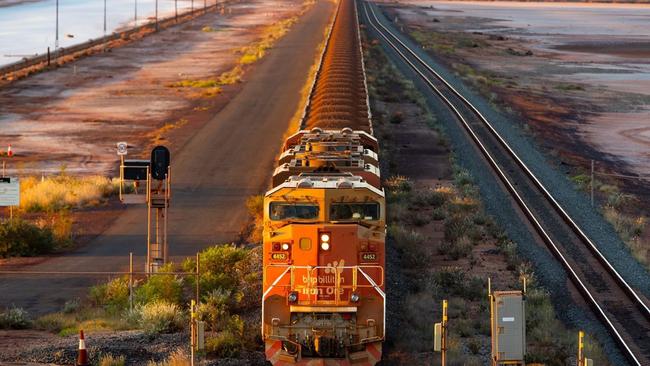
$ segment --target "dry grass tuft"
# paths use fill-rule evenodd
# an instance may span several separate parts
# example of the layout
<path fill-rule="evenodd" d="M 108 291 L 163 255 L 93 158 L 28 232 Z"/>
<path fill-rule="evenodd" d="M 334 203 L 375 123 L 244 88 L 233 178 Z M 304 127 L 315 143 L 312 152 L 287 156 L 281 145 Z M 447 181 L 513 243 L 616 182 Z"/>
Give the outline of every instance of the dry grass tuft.
<path fill-rule="evenodd" d="M 111 354 L 106 354 L 108 355 L 103 355 L 100 359 L 98 365 L 101 366 L 124 366 L 126 361 L 124 356 L 120 355 L 121 356 L 114 356 Z"/>
<path fill-rule="evenodd" d="M 171 354 L 167 360 L 160 362 L 150 361 L 146 366 L 189 366 L 191 363 L 186 351 L 182 348 L 178 348 L 178 349 L 171 353 Z"/>
<path fill-rule="evenodd" d="M 117 192 L 119 187 L 117 181 L 105 177 L 97 176 L 77 177 L 61 175 L 59 176 L 38 179 L 34 177 L 23 178 L 21 185 L 21 210 L 28 212 L 52 212 L 70 208 L 79 208 L 92 206 L 96 206 L 102 203 L 109 197 Z"/>

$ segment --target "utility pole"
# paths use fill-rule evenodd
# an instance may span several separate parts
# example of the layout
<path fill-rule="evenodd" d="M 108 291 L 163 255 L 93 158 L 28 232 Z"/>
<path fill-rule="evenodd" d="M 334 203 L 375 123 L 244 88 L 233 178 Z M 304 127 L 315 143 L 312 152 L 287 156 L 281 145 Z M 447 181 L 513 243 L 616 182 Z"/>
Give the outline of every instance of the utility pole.
<path fill-rule="evenodd" d="M 55 39 L 55 50 L 58 50 L 59 46 L 59 0 L 56 0 L 56 16 Z"/>
<path fill-rule="evenodd" d="M 156 0 L 155 3 L 155 27 L 157 31 L 159 29 L 158 20 L 158 0 Z"/>
<path fill-rule="evenodd" d="M 104 5 L 103 12 L 104 17 L 103 18 L 103 33 L 104 37 L 106 36 L 107 28 L 107 4 L 106 0 L 104 0 L 103 5 Z"/>
<path fill-rule="evenodd" d="M 178 0 L 174 0 L 175 10 L 175 22 L 178 22 Z"/>
<path fill-rule="evenodd" d="M 134 0 L 134 27 L 137 27 L 137 0 Z"/>
<path fill-rule="evenodd" d="M 591 182 L 590 186 L 591 194 L 591 205 L 593 208 L 594 204 L 594 161 L 592 158 L 591 163 Z"/>

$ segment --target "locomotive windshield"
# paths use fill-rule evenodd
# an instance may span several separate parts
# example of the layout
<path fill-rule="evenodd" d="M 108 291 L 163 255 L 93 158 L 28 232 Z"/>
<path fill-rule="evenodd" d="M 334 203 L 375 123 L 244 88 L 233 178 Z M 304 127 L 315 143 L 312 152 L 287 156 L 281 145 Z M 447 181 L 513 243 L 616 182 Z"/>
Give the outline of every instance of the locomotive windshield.
<path fill-rule="evenodd" d="M 308 203 L 298 203 L 276 202 L 270 202 L 270 216 L 271 220 L 288 220 L 292 219 L 305 220 L 313 220 L 319 218 L 319 208 L 318 204 Z"/>
<path fill-rule="evenodd" d="M 330 220 L 333 221 L 368 220 L 378 220 L 380 213 L 379 204 L 375 202 L 369 203 L 332 203 L 330 209 Z"/>

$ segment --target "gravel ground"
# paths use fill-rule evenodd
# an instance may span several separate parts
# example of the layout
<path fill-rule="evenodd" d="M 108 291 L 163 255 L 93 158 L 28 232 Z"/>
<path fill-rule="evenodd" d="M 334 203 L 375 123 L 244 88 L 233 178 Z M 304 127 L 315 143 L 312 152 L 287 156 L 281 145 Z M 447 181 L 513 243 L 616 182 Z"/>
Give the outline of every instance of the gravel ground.
<path fill-rule="evenodd" d="M 117 356 L 124 356 L 126 360 L 126 365 L 145 365 L 150 361 L 159 362 L 168 358 L 170 354 L 180 348 L 189 354 L 189 333 L 187 332 L 149 336 L 140 331 L 121 331 L 119 332 L 102 332 L 86 334 L 86 343 L 91 363 L 96 364 L 103 355 L 110 354 Z M 52 337 L 48 335 L 40 341 L 34 341 L 32 347 L 21 347 L 11 351 L 4 350 L 0 357 L 0 365 L 10 362 L 28 362 L 61 365 L 71 365 L 75 364 L 78 348 L 78 337 L 74 335 L 65 337 Z M 237 359 L 229 359 L 204 360 L 199 364 L 211 366 L 265 365 L 264 353 L 256 351 L 244 351 Z M 33 331 L 13 331 L 17 333 L 22 332 L 28 332 L 33 333 Z"/>
<path fill-rule="evenodd" d="M 558 312 L 565 322 L 597 335 L 612 363 L 618 365 L 626 364 L 616 345 L 605 330 L 590 312 L 586 312 L 571 302 L 568 294 L 567 277 L 563 269 L 546 249 L 535 244 L 535 240 L 512 206 L 507 194 L 503 190 L 488 166 L 479 155 L 446 107 L 432 94 L 424 83 L 416 81 L 416 85 L 427 97 L 429 105 L 445 126 L 460 165 L 470 170 L 478 183 L 488 213 L 495 216 L 512 240 L 516 241 L 521 256 L 533 262 L 538 279 L 550 291 Z M 495 111 L 485 99 L 465 87 L 460 79 L 421 50 L 418 55 L 431 65 L 481 111 L 493 124 L 511 146 L 564 206 L 592 240 L 596 242 L 602 252 L 631 284 L 648 296 L 650 292 L 650 283 L 647 271 L 631 256 L 611 226 L 591 207 L 585 194 L 576 191 L 570 181 L 535 147 L 533 142 L 518 127 L 519 123 L 511 117 L 502 115 Z M 417 80 L 414 73 L 403 62 L 399 61 L 395 63 L 401 71 L 412 79 Z M 390 48 L 385 47 L 388 54 L 394 62 L 399 58 Z M 407 39 L 403 40 L 415 49 L 419 49 L 416 44 Z M 385 25 L 395 31 L 391 24 L 387 21 Z"/>

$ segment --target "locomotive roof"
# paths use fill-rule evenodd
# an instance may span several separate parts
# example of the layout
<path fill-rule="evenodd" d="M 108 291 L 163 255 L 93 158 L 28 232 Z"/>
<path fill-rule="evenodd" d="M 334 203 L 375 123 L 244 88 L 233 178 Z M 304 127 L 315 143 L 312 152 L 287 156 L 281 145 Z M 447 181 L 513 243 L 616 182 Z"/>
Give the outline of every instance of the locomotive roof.
<path fill-rule="evenodd" d="M 273 188 L 266 193 L 267 196 L 285 188 L 302 189 L 367 189 L 380 196 L 384 196 L 384 192 L 366 181 L 362 178 L 348 173 L 334 173 L 326 175 L 305 173 L 303 174 L 291 176 L 287 180 Z"/>

